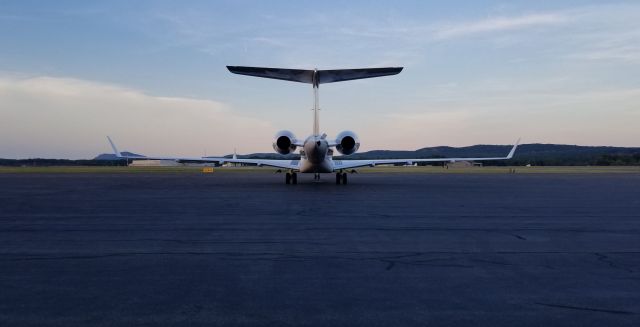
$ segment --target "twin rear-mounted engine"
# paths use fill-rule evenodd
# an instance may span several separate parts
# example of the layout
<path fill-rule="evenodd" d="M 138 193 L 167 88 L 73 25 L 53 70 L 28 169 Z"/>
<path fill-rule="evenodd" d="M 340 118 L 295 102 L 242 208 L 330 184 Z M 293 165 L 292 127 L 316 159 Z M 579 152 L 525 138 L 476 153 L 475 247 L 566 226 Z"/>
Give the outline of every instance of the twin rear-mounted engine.
<path fill-rule="evenodd" d="M 339 133 L 336 139 L 336 150 L 341 154 L 345 155 L 349 155 L 355 153 L 359 149 L 360 143 L 358 138 L 356 134 L 350 131 L 345 131 L 340 133 Z"/>
<path fill-rule="evenodd" d="M 350 131 L 345 131 L 340 133 L 339 133 L 335 141 L 336 150 L 341 154 L 348 155 L 355 153 L 359 149 L 360 143 L 356 134 Z M 289 131 L 284 130 L 277 133 L 274 140 L 273 145 L 274 150 L 278 153 L 284 155 L 292 153 L 296 150 L 297 146 L 296 147 L 297 140 L 293 133 Z"/>
<path fill-rule="evenodd" d="M 296 149 L 296 144 L 295 146 L 296 139 L 293 133 L 289 131 L 284 130 L 277 133 L 274 140 L 273 145 L 274 150 L 278 153 L 284 155 L 294 152 Z"/>

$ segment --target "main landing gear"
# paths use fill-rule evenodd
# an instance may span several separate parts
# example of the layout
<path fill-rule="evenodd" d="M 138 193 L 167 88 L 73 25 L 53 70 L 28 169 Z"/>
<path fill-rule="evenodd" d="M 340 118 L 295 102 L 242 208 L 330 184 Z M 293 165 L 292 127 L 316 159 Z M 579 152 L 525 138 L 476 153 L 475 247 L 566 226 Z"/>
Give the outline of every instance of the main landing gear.
<path fill-rule="evenodd" d="M 297 173 L 293 172 L 287 172 L 285 176 L 285 183 L 288 184 L 297 184 Z M 347 173 L 341 172 L 337 173 L 336 174 L 336 184 L 347 184 L 348 182 Z M 320 179 L 320 174 L 315 172 L 314 176 L 314 180 L 319 181 Z"/>
<path fill-rule="evenodd" d="M 297 184 L 297 173 L 293 172 L 287 172 L 285 178 L 285 183 L 288 184 Z"/>
<path fill-rule="evenodd" d="M 336 173 L 336 184 L 347 184 L 348 182 L 347 173 Z"/>

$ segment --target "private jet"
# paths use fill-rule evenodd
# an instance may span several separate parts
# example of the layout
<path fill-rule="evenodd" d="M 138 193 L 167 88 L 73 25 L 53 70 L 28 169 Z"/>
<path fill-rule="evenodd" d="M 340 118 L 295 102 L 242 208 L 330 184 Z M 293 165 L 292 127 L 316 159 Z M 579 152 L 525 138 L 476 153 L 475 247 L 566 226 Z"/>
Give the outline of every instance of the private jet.
<path fill-rule="evenodd" d="M 361 145 L 358 137 L 353 131 L 343 131 L 334 138 L 328 138 L 326 133 L 320 133 L 319 118 L 319 98 L 318 93 L 320 84 L 394 75 L 399 74 L 404 67 L 322 70 L 309 70 L 235 66 L 227 66 L 229 71 L 235 74 L 312 84 L 314 97 L 313 118 L 313 133 L 305 139 L 298 139 L 292 132 L 285 130 L 276 133 L 273 143 L 273 148 L 278 154 L 285 155 L 293 153 L 299 148 L 300 159 L 288 160 L 238 159 L 235 155 L 231 158 L 215 157 L 178 158 L 174 157 L 153 157 L 124 155 L 118 151 L 111 138 L 107 137 L 115 155 L 119 158 L 141 160 L 170 160 L 182 163 L 209 163 L 220 164 L 229 163 L 252 164 L 273 167 L 285 172 L 285 184 L 297 184 L 297 173 L 314 174 L 314 180 L 320 180 L 320 174 L 327 173 L 335 173 L 336 184 L 348 184 L 347 174 L 355 172 L 354 168 L 365 167 L 373 167 L 377 165 L 410 165 L 427 162 L 486 161 L 507 160 L 513 157 L 519 142 L 515 143 L 506 157 L 456 158 L 377 159 L 365 160 L 333 160 L 334 149 L 342 155 L 347 156 L 356 153 Z"/>

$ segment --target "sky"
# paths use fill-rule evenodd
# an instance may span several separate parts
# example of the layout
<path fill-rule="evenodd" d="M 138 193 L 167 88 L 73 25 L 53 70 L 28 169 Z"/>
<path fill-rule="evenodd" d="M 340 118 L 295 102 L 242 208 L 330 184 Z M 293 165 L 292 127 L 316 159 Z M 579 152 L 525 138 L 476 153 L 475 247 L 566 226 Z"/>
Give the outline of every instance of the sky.
<path fill-rule="evenodd" d="M 110 151 L 105 135 L 110 135 L 120 149 L 148 155 L 195 156 L 237 153 L 270 152 L 274 133 L 286 128 L 302 139 L 311 133 L 313 96 L 311 85 L 234 75 L 225 70 L 227 65 L 320 69 L 402 66 L 403 72 L 395 76 L 321 85 L 320 92 L 320 128 L 331 137 L 346 129 L 358 133 L 362 151 L 377 149 L 412 150 L 436 145 L 511 144 L 520 136 L 524 143 L 551 143 L 589 145 L 640 146 L 640 1 L 190 1 L 5 1 L 0 2 L 0 158 L 88 158 Z"/>

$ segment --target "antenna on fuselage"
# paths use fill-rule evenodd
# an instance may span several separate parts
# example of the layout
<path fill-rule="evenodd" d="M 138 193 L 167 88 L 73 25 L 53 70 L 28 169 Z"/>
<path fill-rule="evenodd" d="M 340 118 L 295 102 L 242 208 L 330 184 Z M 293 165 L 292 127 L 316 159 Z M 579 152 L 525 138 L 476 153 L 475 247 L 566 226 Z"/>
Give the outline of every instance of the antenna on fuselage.
<path fill-rule="evenodd" d="M 238 66 L 227 66 L 229 71 L 236 74 L 275 79 L 313 84 L 314 94 L 314 106 L 313 110 L 314 114 L 313 133 L 316 137 L 320 134 L 319 129 L 319 99 L 318 90 L 320 84 L 360 79 L 395 75 L 401 72 L 403 67 L 372 68 L 350 69 L 324 70 L 308 70 L 277 68 L 254 67 Z"/>

